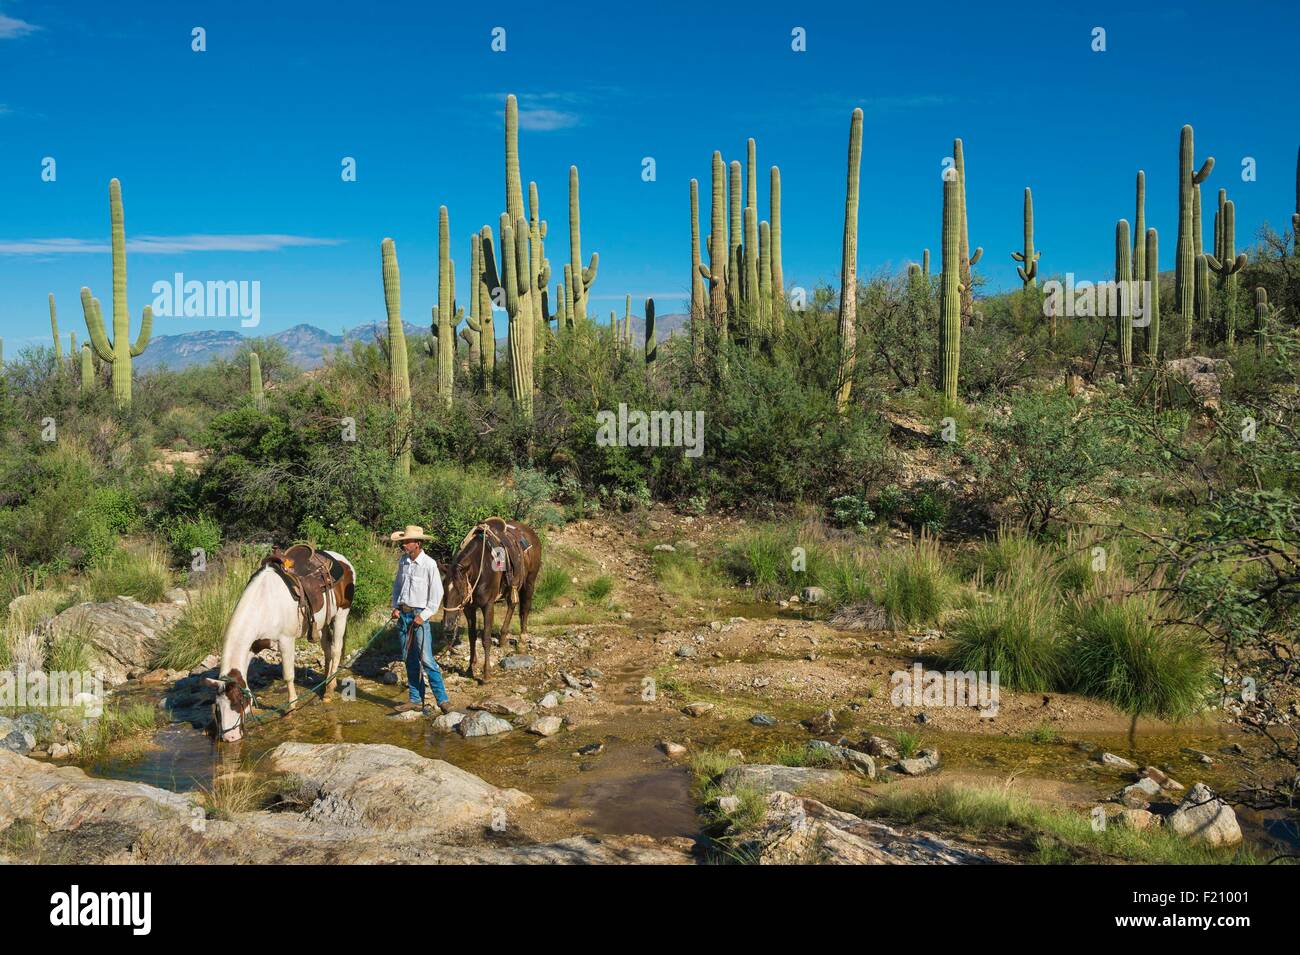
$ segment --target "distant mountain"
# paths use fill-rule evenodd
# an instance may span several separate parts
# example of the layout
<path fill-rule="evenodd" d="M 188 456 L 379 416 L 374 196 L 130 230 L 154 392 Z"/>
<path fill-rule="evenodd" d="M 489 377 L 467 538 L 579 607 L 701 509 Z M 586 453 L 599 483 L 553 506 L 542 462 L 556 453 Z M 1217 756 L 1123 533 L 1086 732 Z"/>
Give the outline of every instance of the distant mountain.
<path fill-rule="evenodd" d="M 203 330 L 172 335 L 153 336 L 145 352 L 133 361 L 138 371 L 148 371 L 164 367 L 180 370 L 217 359 L 232 357 L 250 337 L 236 330 Z M 331 348 L 350 348 L 353 342 L 372 342 L 387 335 L 386 323 L 371 322 L 348 329 L 341 334 L 334 334 L 305 323 L 265 337 L 286 347 L 292 362 L 305 370 L 320 367 Z M 671 334 L 683 331 L 688 315 L 684 313 L 656 315 L 657 338 L 662 341 Z M 429 327 L 403 323 L 409 341 L 417 342 L 429 334 Z M 638 342 L 644 339 L 644 323 L 642 317 L 633 315 L 633 337 Z M 504 338 L 499 342 L 504 348 Z"/>

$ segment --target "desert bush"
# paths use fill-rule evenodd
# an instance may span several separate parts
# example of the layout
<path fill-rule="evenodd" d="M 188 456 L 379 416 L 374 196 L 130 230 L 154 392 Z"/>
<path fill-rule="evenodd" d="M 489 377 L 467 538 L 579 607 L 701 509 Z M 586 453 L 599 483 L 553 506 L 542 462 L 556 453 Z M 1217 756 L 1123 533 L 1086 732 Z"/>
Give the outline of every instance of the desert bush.
<path fill-rule="evenodd" d="M 222 540 L 221 526 L 216 520 L 205 514 L 200 514 L 193 517 L 177 517 L 167 523 L 166 531 L 172 559 L 178 565 L 189 565 L 194 557 L 193 551 L 197 548 L 202 550 L 204 555 L 216 555 Z"/>
<path fill-rule="evenodd" d="M 173 585 L 167 559 L 160 545 L 151 543 L 141 546 L 121 547 L 95 560 L 85 574 L 81 586 L 84 597 L 92 601 L 108 601 L 119 595 L 129 596 L 143 603 L 156 603 L 162 601 L 166 592 Z"/>
<path fill-rule="evenodd" d="M 365 619 L 374 609 L 387 607 L 390 602 L 399 550 L 395 545 L 381 543 L 375 534 L 353 519 L 345 517 L 329 525 L 324 524 L 315 518 L 307 518 L 298 529 L 298 538 L 311 543 L 314 547 L 339 553 L 351 563 L 354 569 L 355 587 L 350 618 L 359 622 Z"/>

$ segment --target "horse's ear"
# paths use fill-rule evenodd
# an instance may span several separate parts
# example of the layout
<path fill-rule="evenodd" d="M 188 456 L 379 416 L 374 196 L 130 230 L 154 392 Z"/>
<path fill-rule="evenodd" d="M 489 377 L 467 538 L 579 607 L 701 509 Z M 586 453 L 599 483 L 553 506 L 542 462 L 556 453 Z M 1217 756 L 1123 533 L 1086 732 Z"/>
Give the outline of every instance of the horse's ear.
<path fill-rule="evenodd" d="M 204 679 L 204 685 L 218 689 L 224 689 L 225 684 L 222 680 L 208 677 Z"/>

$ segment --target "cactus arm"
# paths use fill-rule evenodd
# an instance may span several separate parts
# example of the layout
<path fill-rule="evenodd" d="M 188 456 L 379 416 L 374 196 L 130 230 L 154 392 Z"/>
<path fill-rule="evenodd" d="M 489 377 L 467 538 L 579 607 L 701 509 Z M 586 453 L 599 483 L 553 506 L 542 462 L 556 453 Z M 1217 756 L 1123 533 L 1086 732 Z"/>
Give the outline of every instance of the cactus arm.
<path fill-rule="evenodd" d="M 62 347 L 56 313 L 55 299 L 53 293 L 49 293 L 48 297 L 51 329 L 54 343 L 54 351 L 56 359 L 62 359 Z"/>
<path fill-rule="evenodd" d="M 145 306 L 142 315 L 142 323 L 140 332 L 130 351 L 131 357 L 139 357 L 146 349 L 151 338 L 153 319 L 152 306 Z"/>
<path fill-rule="evenodd" d="M 104 324 L 97 300 L 92 297 L 88 288 L 81 288 L 81 298 L 86 324 L 94 350 L 101 361 L 111 363 L 116 359 L 111 345 L 108 341 Z"/>

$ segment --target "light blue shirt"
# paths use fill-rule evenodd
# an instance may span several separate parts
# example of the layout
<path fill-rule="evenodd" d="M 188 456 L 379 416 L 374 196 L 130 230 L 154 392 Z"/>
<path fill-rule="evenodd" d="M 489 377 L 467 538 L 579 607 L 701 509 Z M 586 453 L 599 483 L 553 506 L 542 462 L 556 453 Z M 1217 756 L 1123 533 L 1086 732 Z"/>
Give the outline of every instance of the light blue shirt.
<path fill-rule="evenodd" d="M 396 577 L 393 585 L 391 606 L 395 609 L 400 604 L 422 609 L 417 613 L 424 620 L 430 619 L 440 606 L 443 598 L 443 589 L 436 561 L 422 550 L 414 560 L 404 553 L 400 558 Z"/>

